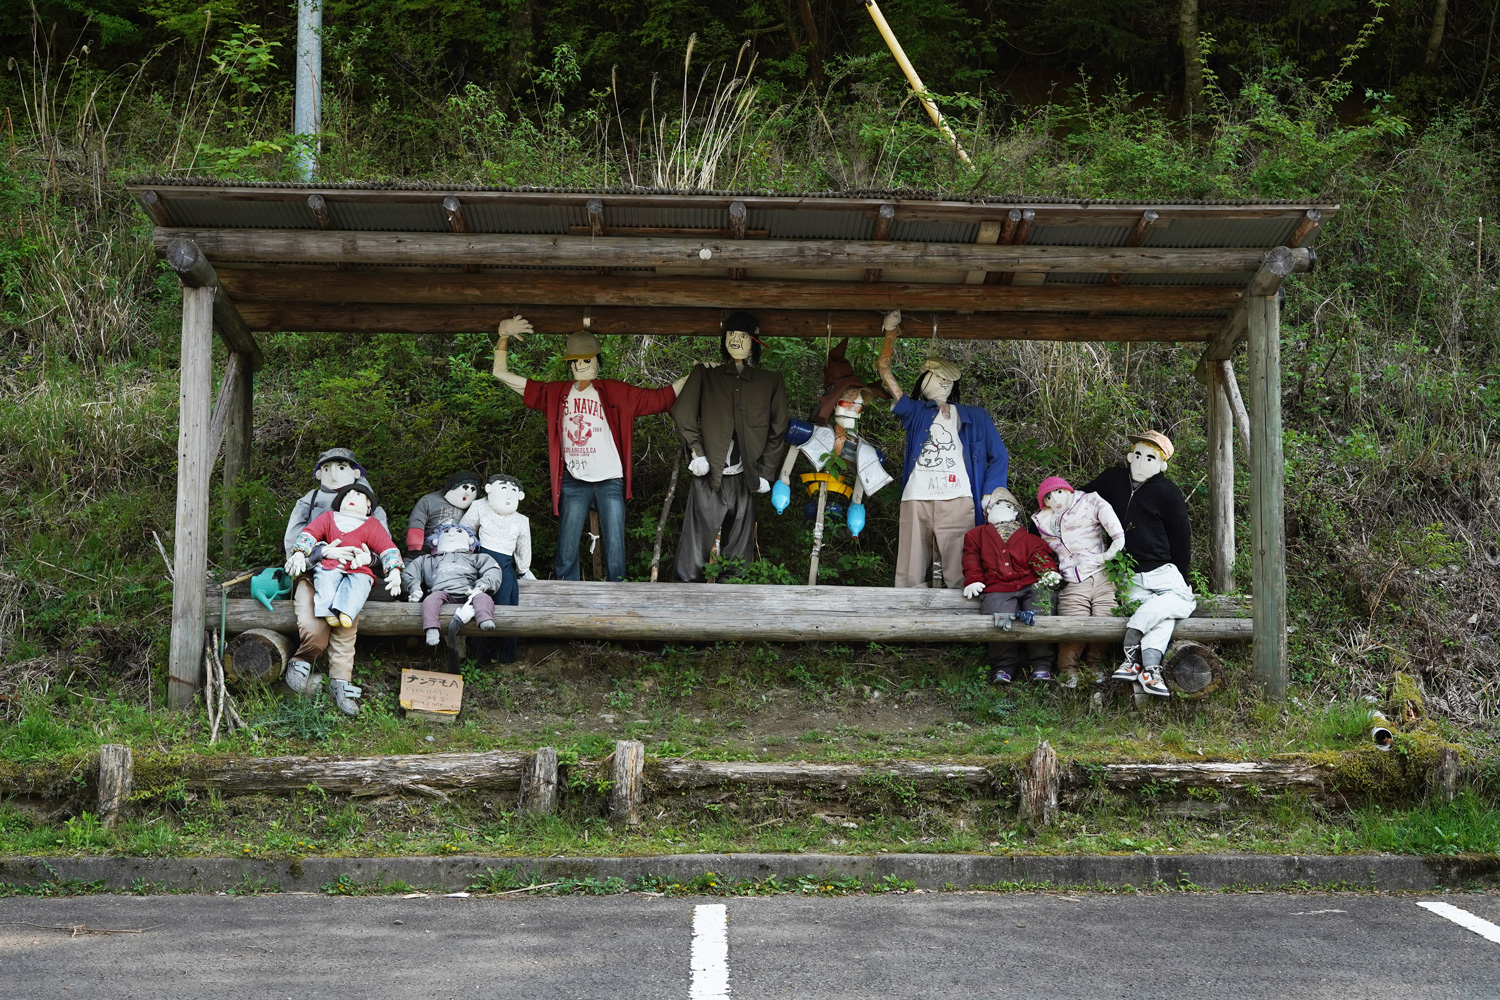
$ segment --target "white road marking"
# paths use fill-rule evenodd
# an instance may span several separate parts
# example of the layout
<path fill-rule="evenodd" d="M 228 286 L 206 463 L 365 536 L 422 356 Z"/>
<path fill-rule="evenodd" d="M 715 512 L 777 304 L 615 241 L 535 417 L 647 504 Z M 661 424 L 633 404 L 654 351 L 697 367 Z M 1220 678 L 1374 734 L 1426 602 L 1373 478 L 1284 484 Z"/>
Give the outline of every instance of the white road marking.
<path fill-rule="evenodd" d="M 1415 904 L 1441 916 L 1481 936 L 1494 943 L 1500 944 L 1500 927 L 1463 909 L 1448 903 L 1423 901 Z"/>
<path fill-rule="evenodd" d="M 1295 912 L 1291 915 L 1313 915 L 1336 914 L 1344 914 L 1348 911 L 1341 909 L 1321 909 L 1312 911 L 1301 911 Z"/>
<path fill-rule="evenodd" d="M 727 906 L 722 904 L 704 904 L 693 907 L 693 934 L 691 950 L 691 971 L 690 1000 L 726 1000 L 729 996 L 728 946 L 727 933 Z"/>

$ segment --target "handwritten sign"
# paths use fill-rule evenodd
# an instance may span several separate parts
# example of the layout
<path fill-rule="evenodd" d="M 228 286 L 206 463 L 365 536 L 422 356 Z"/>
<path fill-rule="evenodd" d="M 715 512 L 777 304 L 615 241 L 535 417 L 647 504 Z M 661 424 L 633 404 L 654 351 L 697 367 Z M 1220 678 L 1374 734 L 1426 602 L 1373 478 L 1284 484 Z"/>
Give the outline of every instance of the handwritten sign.
<path fill-rule="evenodd" d="M 402 709 L 415 711 L 457 713 L 461 708 L 464 683 L 461 675 L 411 669 L 402 671 L 399 699 Z"/>

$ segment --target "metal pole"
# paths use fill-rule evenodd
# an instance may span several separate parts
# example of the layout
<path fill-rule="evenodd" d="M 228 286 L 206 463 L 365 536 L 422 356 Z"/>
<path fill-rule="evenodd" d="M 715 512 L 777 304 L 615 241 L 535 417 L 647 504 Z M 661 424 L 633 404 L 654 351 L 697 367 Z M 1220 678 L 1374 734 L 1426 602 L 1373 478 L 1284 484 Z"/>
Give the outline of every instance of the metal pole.
<path fill-rule="evenodd" d="M 867 10 L 917 97 L 936 127 L 946 136 L 961 161 L 967 166 L 973 166 L 968 155 L 936 105 L 927 95 L 927 90 L 880 10 L 875 0 L 864 0 Z"/>
<path fill-rule="evenodd" d="M 294 134 L 302 139 L 294 155 L 300 180 L 312 181 L 317 168 L 317 157 L 320 147 L 317 137 L 321 130 L 321 80 L 322 58 L 321 45 L 322 17 L 321 0 L 297 0 L 298 20 L 294 112 Z"/>

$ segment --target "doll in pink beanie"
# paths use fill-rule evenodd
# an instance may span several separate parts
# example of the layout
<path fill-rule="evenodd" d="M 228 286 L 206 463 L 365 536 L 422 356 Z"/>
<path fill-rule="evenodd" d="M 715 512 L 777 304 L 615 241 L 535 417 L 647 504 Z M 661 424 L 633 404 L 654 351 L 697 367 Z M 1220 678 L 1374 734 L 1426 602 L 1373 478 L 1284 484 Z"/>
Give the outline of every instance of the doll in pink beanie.
<path fill-rule="evenodd" d="M 1044 478 L 1038 490 L 1039 511 L 1032 519 L 1038 533 L 1055 554 L 1063 582 L 1057 596 L 1059 616 L 1109 616 L 1116 605 L 1115 587 L 1104 572 L 1104 564 L 1125 546 L 1124 530 L 1111 505 L 1096 493 L 1077 492 L 1060 476 Z M 1064 687 L 1075 688 L 1079 680 L 1078 662 L 1084 658 L 1099 682 L 1103 680 L 1102 664 L 1109 651 L 1109 643 L 1059 643 L 1057 661 L 1059 681 Z"/>

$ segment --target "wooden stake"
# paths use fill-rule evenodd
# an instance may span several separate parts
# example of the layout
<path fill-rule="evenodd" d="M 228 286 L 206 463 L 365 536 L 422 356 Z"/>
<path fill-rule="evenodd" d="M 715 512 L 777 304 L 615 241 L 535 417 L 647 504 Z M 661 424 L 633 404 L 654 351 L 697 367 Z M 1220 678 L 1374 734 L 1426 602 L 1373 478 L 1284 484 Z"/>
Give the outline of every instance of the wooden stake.
<path fill-rule="evenodd" d="M 1253 674 L 1271 701 L 1280 703 L 1287 693 L 1286 570 L 1284 510 L 1284 466 L 1281 403 L 1281 376 L 1279 330 L 1279 296 L 1274 293 L 1255 297 L 1248 305 L 1247 320 L 1249 335 L 1251 412 L 1251 514 L 1253 545 Z"/>
<path fill-rule="evenodd" d="M 214 287 L 184 288 L 179 405 L 177 498 L 174 540 L 173 609 L 170 644 L 168 705 L 176 710 L 192 707 L 202 670 L 206 592 L 209 480 L 214 458 L 208 451 L 212 365 Z"/>
<path fill-rule="evenodd" d="M 641 741 L 616 741 L 613 765 L 613 782 L 610 799 L 612 818 L 632 826 L 640 824 L 641 819 L 641 808 L 644 803 L 644 791 L 643 775 L 645 755 L 645 747 Z"/>
<path fill-rule="evenodd" d="M 1210 584 L 1216 592 L 1229 593 L 1234 591 L 1235 540 L 1233 423 L 1228 396 L 1221 383 L 1225 376 L 1221 366 L 1213 365 L 1208 367 L 1207 405 L 1209 460 L 1210 556 Z"/>
<path fill-rule="evenodd" d="M 1018 802 L 1018 819 L 1035 829 L 1054 825 L 1057 816 L 1061 774 L 1056 754 L 1048 742 L 1043 741 L 1029 759 L 1025 769 L 1019 777 Z"/>
<path fill-rule="evenodd" d="M 104 828 L 111 829 L 124 813 L 127 801 L 133 790 L 133 760 L 129 746 L 114 744 L 101 745 L 98 778 L 98 816 Z"/>
<path fill-rule="evenodd" d="M 680 460 L 674 463 L 669 482 L 669 487 L 663 502 L 654 543 L 650 574 L 650 582 L 655 583 L 658 579 L 660 561 L 665 529 L 679 479 L 681 464 Z"/>
<path fill-rule="evenodd" d="M 519 803 L 521 809 L 533 815 L 551 815 L 557 810 L 558 756 L 555 748 L 544 747 L 538 749 L 527 762 L 523 775 Z"/>
<path fill-rule="evenodd" d="M 234 495 L 240 479 L 250 468 L 254 443 L 253 439 L 254 377 L 250 356 L 236 352 L 231 355 L 231 361 L 236 363 L 234 377 L 228 388 L 231 395 L 227 401 L 222 482 L 224 498 L 223 557 L 226 565 L 233 565 L 238 534 L 248 519 L 248 502 Z"/>
<path fill-rule="evenodd" d="M 603 543 L 598 512 L 594 510 L 589 511 L 590 552 L 592 567 L 595 581 L 604 580 Z"/>
<path fill-rule="evenodd" d="M 816 586 L 819 569 L 820 552 L 822 547 L 825 522 L 825 514 L 827 498 L 827 481 L 820 481 L 818 498 L 813 533 L 813 542 L 810 559 L 808 586 Z"/>

